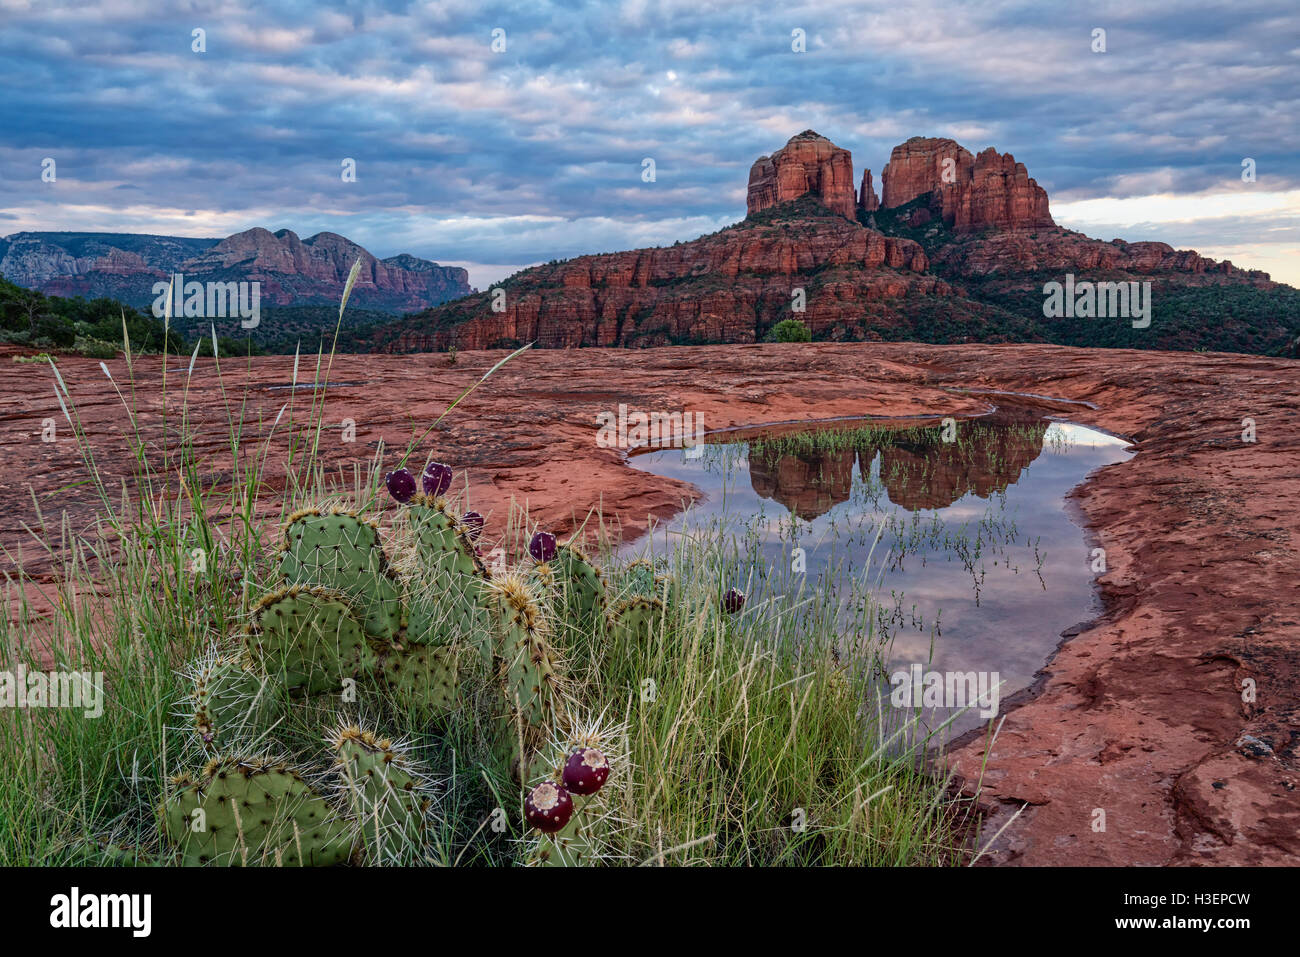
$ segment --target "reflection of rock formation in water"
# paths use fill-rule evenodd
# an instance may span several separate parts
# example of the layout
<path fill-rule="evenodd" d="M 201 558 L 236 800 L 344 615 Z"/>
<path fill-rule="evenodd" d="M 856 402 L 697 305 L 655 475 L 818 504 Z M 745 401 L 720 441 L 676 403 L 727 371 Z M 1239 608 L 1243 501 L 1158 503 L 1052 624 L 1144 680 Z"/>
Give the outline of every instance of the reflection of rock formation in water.
<path fill-rule="evenodd" d="M 859 446 L 858 453 L 862 474 L 868 475 L 877 450 L 882 454 L 880 477 L 891 502 L 910 510 L 945 508 L 971 491 L 982 498 L 1004 490 L 1019 479 L 1021 471 L 1036 459 L 1042 449 L 1043 439 L 1048 423 L 1042 420 L 1023 420 L 1010 424 L 961 423 L 958 442 L 942 442 L 939 430 L 928 432 L 920 438 Z"/>
<path fill-rule="evenodd" d="M 937 428 L 918 436 L 908 435 L 840 450 L 780 454 L 774 450 L 750 447 L 749 472 L 753 490 L 764 499 L 775 500 L 801 519 L 811 520 L 850 498 L 855 461 L 863 475 L 868 475 L 877 453 L 882 453 L 880 476 L 890 501 L 909 510 L 946 508 L 971 491 L 982 499 L 1006 489 L 1040 453 L 1048 422 L 1031 418 L 993 423 L 961 422 L 958 442 L 944 443 Z"/>
<path fill-rule="evenodd" d="M 823 514 L 836 504 L 847 501 L 851 491 L 855 452 L 852 448 L 825 452 L 781 455 L 769 450 L 751 448 L 749 459 L 749 473 L 753 490 L 763 498 L 775 500 L 801 519 L 810 520 Z"/>

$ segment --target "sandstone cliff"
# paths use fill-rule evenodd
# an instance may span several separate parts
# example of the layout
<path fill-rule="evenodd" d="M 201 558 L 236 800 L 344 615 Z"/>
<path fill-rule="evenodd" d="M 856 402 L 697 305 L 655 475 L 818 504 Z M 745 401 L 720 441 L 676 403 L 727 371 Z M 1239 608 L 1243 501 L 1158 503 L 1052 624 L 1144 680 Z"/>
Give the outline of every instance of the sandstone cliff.
<path fill-rule="evenodd" d="M 894 148 L 889 161 L 882 172 L 882 208 L 895 208 L 930 193 L 937 193 L 944 224 L 961 234 L 990 228 L 1001 229 L 1048 227 L 1055 225 L 1048 210 L 1048 195 L 1028 174 L 1024 164 L 1016 162 L 1011 154 L 999 154 L 992 146 L 973 158 L 969 152 L 951 139 L 914 137 Z"/>
<path fill-rule="evenodd" d="M 852 160 L 849 151 L 836 146 L 827 139 L 811 130 L 806 130 L 789 140 L 785 147 L 768 156 L 762 156 L 753 164 L 749 176 L 747 203 L 748 214 L 752 214 L 811 193 L 819 198 L 825 206 L 851 220 L 855 218 L 856 199 L 853 182 Z"/>
<path fill-rule="evenodd" d="M 1272 286 L 1267 272 L 1238 268 L 1229 261 L 1218 261 L 1204 257 L 1192 250 L 1178 250 L 1163 242 L 1101 241 L 1077 232 L 1056 227 L 1031 233 L 1020 231 L 994 232 L 969 241 L 948 243 L 935 250 L 933 263 L 948 275 L 975 278 L 1010 272 L 1086 273 L 1116 271 L 1139 275 L 1175 274 L 1182 281 L 1196 283 L 1200 278 L 1225 277 L 1263 287 Z"/>
<path fill-rule="evenodd" d="M 622 345 L 642 346 L 692 342 L 755 342 L 782 318 L 800 318 L 816 336 L 841 323 L 856 322 L 870 302 L 952 293 L 950 284 L 925 274 L 930 262 L 919 244 L 909 239 L 888 237 L 850 221 L 807 197 L 768 222 L 762 214 L 714 234 L 670 247 L 584 257 L 527 270 L 503 284 L 503 312 L 492 312 L 494 297 L 490 290 L 379 330 L 373 345 L 385 351 L 418 351 L 454 347 L 473 349 L 533 341 L 546 348 Z M 805 312 L 792 311 L 794 290 L 804 289 Z"/>

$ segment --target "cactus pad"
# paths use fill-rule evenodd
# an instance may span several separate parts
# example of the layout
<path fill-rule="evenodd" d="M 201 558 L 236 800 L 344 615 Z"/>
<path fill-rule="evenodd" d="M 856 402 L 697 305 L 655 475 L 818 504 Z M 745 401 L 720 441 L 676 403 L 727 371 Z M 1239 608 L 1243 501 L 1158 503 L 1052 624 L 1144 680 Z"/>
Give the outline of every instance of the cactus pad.
<path fill-rule="evenodd" d="M 489 605 L 494 624 L 497 672 L 506 701 L 523 725 L 526 748 L 531 749 L 547 739 L 565 710 L 563 691 L 558 674 L 556 656 L 548 641 L 549 631 L 536 590 L 516 575 L 492 581 Z"/>
<path fill-rule="evenodd" d="M 286 583 L 319 586 L 346 594 L 363 619 L 367 634 L 379 641 L 393 641 L 403 626 L 403 606 L 399 586 L 390 573 L 377 528 L 350 512 L 309 509 L 295 513 L 286 526 L 284 545 L 279 555 L 279 570 Z"/>
<path fill-rule="evenodd" d="M 637 559 L 624 566 L 621 575 L 621 582 L 625 591 L 634 595 L 641 595 L 652 598 L 655 594 L 656 578 L 653 564 L 645 559 Z"/>
<path fill-rule="evenodd" d="M 610 627 L 620 639 L 634 645 L 639 645 L 659 637 L 665 616 L 665 607 L 661 599 L 641 596 L 620 600 L 615 606 L 610 615 Z"/>
<path fill-rule="evenodd" d="M 426 818 L 431 802 L 425 785 L 403 753 L 391 741 L 354 726 L 340 729 L 333 741 L 337 769 L 356 818 L 361 841 L 367 849 L 370 864 L 409 861 L 411 851 L 418 853 L 423 844 Z"/>
<path fill-rule="evenodd" d="M 270 593 L 257 604 L 245 639 L 248 652 L 254 662 L 291 692 L 317 694 L 338 689 L 345 678 L 358 677 L 372 669 L 377 661 L 364 629 L 344 594 L 323 589 L 303 586 L 290 586 Z"/>
<path fill-rule="evenodd" d="M 184 865 L 255 866 L 321 866 L 342 863 L 350 856 L 352 823 L 339 815 L 335 808 L 286 765 L 258 759 L 218 758 L 207 764 L 198 780 L 178 777 L 160 807 L 164 833 Z"/>
<path fill-rule="evenodd" d="M 414 704 L 419 711 L 437 716 L 449 714 L 459 709 L 460 661 L 459 650 L 449 646 L 433 647 L 413 644 L 409 646 L 394 649 L 385 656 L 379 668 L 379 675 L 384 685 L 394 693 L 399 702 Z"/>
<path fill-rule="evenodd" d="M 484 607 L 483 587 L 488 575 L 465 530 L 440 502 L 425 498 L 410 507 L 410 522 L 415 536 L 417 568 L 411 586 L 407 639 L 417 644 L 444 645 L 465 639 L 480 646 L 486 661 L 490 659 L 490 649 L 486 637 L 488 623 Z"/>
<path fill-rule="evenodd" d="M 588 629 L 598 622 L 603 622 L 606 611 L 606 590 L 603 572 L 595 566 L 578 545 L 571 542 L 558 549 L 557 563 L 564 585 L 566 618 L 581 628 Z"/>

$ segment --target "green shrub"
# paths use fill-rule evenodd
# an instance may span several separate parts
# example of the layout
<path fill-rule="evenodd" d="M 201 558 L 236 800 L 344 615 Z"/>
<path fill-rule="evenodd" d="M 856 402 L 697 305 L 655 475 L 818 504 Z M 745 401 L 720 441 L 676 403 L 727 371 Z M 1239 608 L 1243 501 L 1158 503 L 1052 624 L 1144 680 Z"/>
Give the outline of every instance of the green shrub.
<path fill-rule="evenodd" d="M 79 354 L 90 358 L 103 360 L 116 358 L 118 351 L 118 347 L 111 343 L 98 339 L 86 337 L 77 337 L 74 347 Z"/>
<path fill-rule="evenodd" d="M 787 319 L 778 323 L 773 327 L 768 336 L 768 341 L 785 343 L 792 342 L 811 342 L 811 333 L 802 322 L 792 319 Z"/>

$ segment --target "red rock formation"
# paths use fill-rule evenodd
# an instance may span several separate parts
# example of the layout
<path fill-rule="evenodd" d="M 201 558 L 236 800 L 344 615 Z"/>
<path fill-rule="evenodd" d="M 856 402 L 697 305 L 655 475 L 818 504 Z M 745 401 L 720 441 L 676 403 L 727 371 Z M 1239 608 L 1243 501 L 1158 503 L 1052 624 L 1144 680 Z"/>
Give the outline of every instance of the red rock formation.
<path fill-rule="evenodd" d="M 322 232 L 302 241 L 292 230 L 283 229 L 274 233 L 259 226 L 226 238 L 201 255 L 184 263 L 180 269 L 197 280 L 203 273 L 237 271 L 244 280 L 263 282 L 262 301 L 285 305 L 310 297 L 337 303 L 354 262 L 360 258 L 362 265 L 353 290 L 359 303 L 378 298 L 404 308 L 415 309 L 468 291 L 467 274 L 462 268 L 433 266 L 434 270 L 411 268 L 425 261 L 406 256 L 380 261 L 361 246 L 336 233 Z"/>
<path fill-rule="evenodd" d="M 874 189 L 871 170 L 865 169 L 863 175 L 858 201 L 858 208 L 866 212 L 872 212 L 880 208 L 880 202 Z"/>
<path fill-rule="evenodd" d="M 751 214 L 810 193 L 816 195 L 827 207 L 851 220 L 855 219 L 856 199 L 853 184 L 851 154 L 810 129 L 789 139 L 785 147 L 768 156 L 762 156 L 751 166 L 746 207 Z"/>
<path fill-rule="evenodd" d="M 467 297 L 370 331 L 372 351 L 409 352 L 449 348 L 488 348 L 533 342 L 544 349 L 589 346 L 648 346 L 709 342 L 755 342 L 780 319 L 798 317 L 817 338 L 863 338 L 885 327 L 905 328 L 915 316 L 932 317 L 935 306 L 919 300 L 927 296 L 961 297 L 964 303 L 945 303 L 955 322 L 968 324 L 971 338 L 1016 335 L 981 331 L 993 308 L 947 282 L 997 273 L 1107 269 L 1236 275 L 1233 269 L 1157 243 L 1103 243 L 1053 226 L 1044 192 L 1013 158 L 990 149 L 974 158 L 953 140 L 914 138 L 895 148 L 883 175 L 883 200 L 877 200 L 869 170 L 855 201 L 850 154 L 809 130 L 751 168 L 748 196 L 750 214 L 776 210 L 699 239 L 669 247 L 583 257 L 526 270 L 501 285 L 505 298 L 486 293 Z M 954 230 L 935 242 L 935 276 L 922 276 L 932 264 L 920 244 L 858 225 L 855 202 L 867 213 L 911 202 L 923 195 L 933 200 L 908 212 L 907 225 L 922 228 L 938 215 Z M 791 295 L 795 288 L 805 288 L 806 312 L 793 315 Z M 1029 324 L 1021 335 L 1037 335 Z"/>
<path fill-rule="evenodd" d="M 894 148 L 882 175 L 883 187 L 882 208 L 892 208 L 903 205 L 921 196 L 938 192 L 944 223 L 960 234 L 991 228 L 1004 229 L 1048 227 L 1055 225 L 1049 213 L 1047 193 L 1028 175 L 1024 164 L 1016 162 L 1011 154 L 999 154 L 991 147 L 974 157 L 952 139 L 915 137 Z"/>
<path fill-rule="evenodd" d="M 1261 271 L 1241 269 L 1226 261 L 1215 261 L 1190 250 L 1177 250 L 1163 242 L 1126 242 L 1117 239 L 1107 242 L 1057 227 L 1033 232 L 995 232 L 985 236 L 947 244 L 936 251 L 933 264 L 949 275 L 977 278 L 996 273 L 1044 271 L 1054 274 L 1115 271 L 1146 275 L 1177 273 L 1182 282 L 1212 281 L 1221 277 L 1258 285 L 1269 284 L 1269 274 Z"/>
<path fill-rule="evenodd" d="M 532 341 L 545 348 L 623 345 L 661 345 L 684 342 L 755 342 L 778 320 L 791 317 L 792 289 L 805 288 L 806 312 L 796 315 L 815 334 L 861 319 L 865 302 L 923 295 L 951 295 L 951 285 L 923 274 L 930 264 L 922 248 L 911 240 L 889 237 L 824 212 L 818 217 L 763 224 L 744 224 L 676 246 L 583 257 L 527 270 L 505 285 L 504 312 L 493 313 L 491 291 L 468 297 L 377 330 L 371 347 L 380 351 L 424 351 L 455 345 L 463 350 Z"/>

